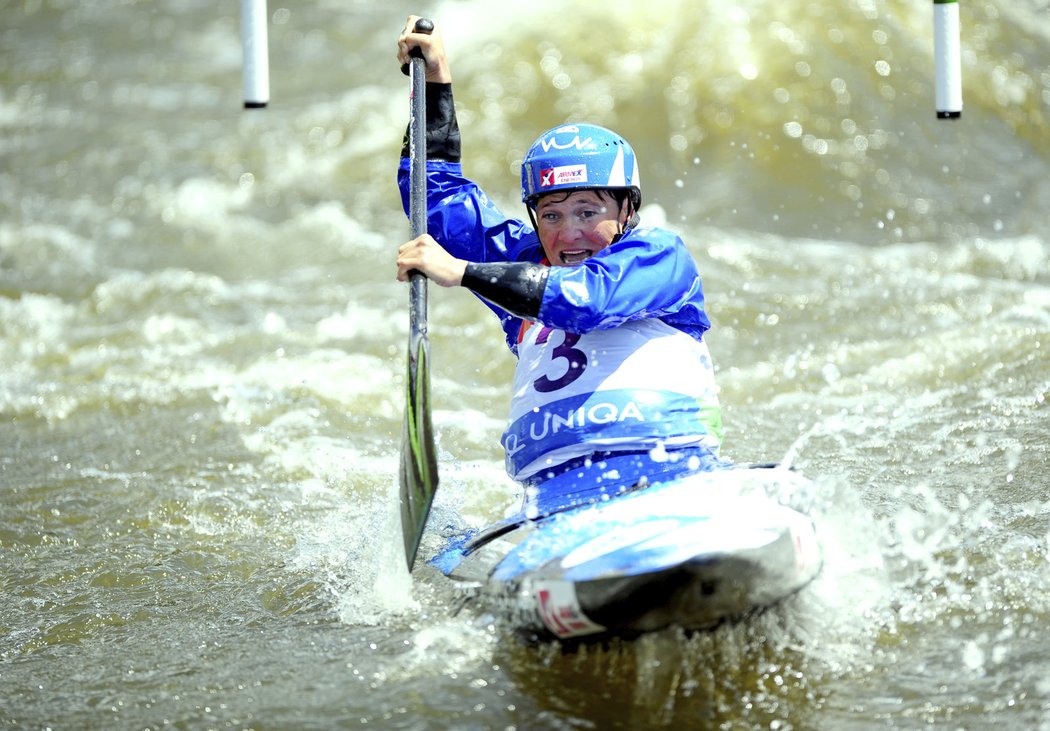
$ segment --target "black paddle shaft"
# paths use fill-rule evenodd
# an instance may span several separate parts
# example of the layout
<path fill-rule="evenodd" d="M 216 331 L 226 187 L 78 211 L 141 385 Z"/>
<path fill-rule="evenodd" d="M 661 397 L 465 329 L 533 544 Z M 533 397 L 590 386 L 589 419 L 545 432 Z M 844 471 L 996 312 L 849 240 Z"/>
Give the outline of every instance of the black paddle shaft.
<path fill-rule="evenodd" d="M 426 136 L 425 70 L 425 60 L 419 46 L 410 50 L 411 62 L 411 106 L 410 129 L 410 220 L 413 238 L 427 234 Z M 411 300 L 410 331 L 426 338 L 427 326 L 427 285 L 425 276 L 414 270 L 410 272 L 410 294 Z M 414 27 L 416 33 L 430 34 L 435 26 L 429 19 L 419 18 Z M 416 347 L 411 347 L 411 352 L 416 353 Z"/>

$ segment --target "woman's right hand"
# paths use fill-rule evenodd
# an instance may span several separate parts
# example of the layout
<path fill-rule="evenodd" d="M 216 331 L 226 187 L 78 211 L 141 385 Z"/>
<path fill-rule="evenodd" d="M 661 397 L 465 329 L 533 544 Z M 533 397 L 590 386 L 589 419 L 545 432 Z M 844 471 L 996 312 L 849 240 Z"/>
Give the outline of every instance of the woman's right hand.
<path fill-rule="evenodd" d="M 436 23 L 431 34 L 416 33 L 414 29 L 416 22 L 422 16 L 410 15 L 398 40 L 397 49 L 397 59 L 399 64 L 403 65 L 410 62 L 409 54 L 412 48 L 419 47 L 426 62 L 426 72 L 425 81 L 433 83 L 451 83 L 452 79 L 450 67 L 445 53 L 441 31 Z"/>

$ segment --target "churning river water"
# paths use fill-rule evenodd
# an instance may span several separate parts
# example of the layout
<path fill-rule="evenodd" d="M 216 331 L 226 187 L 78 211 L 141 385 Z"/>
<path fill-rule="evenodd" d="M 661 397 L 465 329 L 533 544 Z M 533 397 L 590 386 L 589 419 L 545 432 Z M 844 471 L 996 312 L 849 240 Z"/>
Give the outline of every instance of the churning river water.
<path fill-rule="evenodd" d="M 931 3 L 884 0 L 808 3 L 657 0 L 646 2 L 270 2 L 271 106 L 242 110 L 239 4 L 231 0 L 15 0 L 0 3 L 0 728 L 25 729 L 872 729 L 1050 729 L 1050 21 L 1047 0 L 962 2 L 963 116 L 954 122 L 935 120 Z M 404 571 L 396 504 L 408 290 L 394 280 L 394 250 L 409 237 L 393 178 L 408 110 L 408 86 L 394 59 L 395 38 L 410 11 L 431 16 L 444 28 L 459 102 L 466 170 L 509 212 L 519 215 L 517 164 L 538 132 L 568 119 L 613 126 L 633 142 L 642 163 L 646 220 L 679 230 L 700 264 L 708 299 L 730 459 L 791 462 L 813 480 L 826 564 L 818 581 L 773 611 L 690 638 L 674 631 L 574 650 L 522 644 L 490 618 L 458 606 L 443 578 L 425 567 Z M 513 365 L 495 321 L 467 292 L 431 289 L 432 397 L 443 481 L 423 553 L 434 550 L 446 523 L 495 521 L 522 499 L 503 472 L 499 443 Z"/>

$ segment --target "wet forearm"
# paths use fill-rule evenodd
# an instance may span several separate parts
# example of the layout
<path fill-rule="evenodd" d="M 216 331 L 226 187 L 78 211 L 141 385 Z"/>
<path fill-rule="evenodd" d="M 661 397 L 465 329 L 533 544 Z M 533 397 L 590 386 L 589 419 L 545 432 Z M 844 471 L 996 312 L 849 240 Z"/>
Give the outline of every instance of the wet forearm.
<path fill-rule="evenodd" d="M 426 120 L 427 160 L 442 160 L 450 162 L 459 162 L 461 155 L 461 138 L 456 116 L 451 84 L 426 83 Z M 410 156 L 410 146 L 409 134 L 406 129 L 401 155 L 404 159 Z"/>

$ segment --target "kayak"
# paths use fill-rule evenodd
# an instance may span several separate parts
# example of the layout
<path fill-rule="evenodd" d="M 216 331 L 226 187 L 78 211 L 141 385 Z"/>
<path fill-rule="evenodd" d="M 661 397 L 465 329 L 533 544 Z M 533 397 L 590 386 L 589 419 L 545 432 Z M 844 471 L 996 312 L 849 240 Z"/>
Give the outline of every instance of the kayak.
<path fill-rule="evenodd" d="M 453 580 L 469 601 L 493 614 L 525 636 L 539 640 L 633 636 L 675 625 L 687 630 L 706 630 L 779 602 L 811 582 L 821 569 L 822 557 L 813 520 L 790 504 L 813 485 L 797 472 L 776 466 L 730 468 L 701 473 L 533 519 L 518 515 L 452 540 L 429 563 Z"/>

